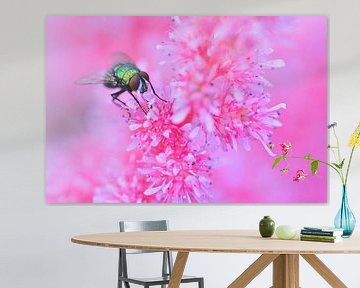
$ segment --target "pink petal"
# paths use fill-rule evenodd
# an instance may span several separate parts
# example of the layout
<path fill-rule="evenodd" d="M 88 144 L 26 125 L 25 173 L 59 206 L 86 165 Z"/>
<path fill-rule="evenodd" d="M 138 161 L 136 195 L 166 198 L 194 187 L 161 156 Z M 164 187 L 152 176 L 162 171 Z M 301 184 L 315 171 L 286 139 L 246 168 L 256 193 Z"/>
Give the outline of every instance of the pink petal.
<path fill-rule="evenodd" d="M 157 186 L 159 187 L 151 187 L 147 189 L 144 191 L 144 195 L 149 196 L 155 194 L 161 190 L 162 188 L 162 186 Z"/>

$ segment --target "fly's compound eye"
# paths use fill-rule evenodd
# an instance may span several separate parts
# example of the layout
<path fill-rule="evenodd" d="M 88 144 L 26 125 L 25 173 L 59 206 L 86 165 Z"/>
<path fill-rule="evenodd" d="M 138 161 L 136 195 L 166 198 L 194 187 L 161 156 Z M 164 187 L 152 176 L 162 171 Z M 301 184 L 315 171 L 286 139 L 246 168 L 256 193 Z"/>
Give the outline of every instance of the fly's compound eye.
<path fill-rule="evenodd" d="M 131 90 L 132 91 L 136 91 L 139 87 L 140 83 L 140 79 L 139 75 L 136 74 L 130 79 L 129 86 Z"/>
<path fill-rule="evenodd" d="M 149 76 L 146 72 L 142 71 L 138 74 L 141 76 L 141 77 L 147 81 L 149 81 Z"/>

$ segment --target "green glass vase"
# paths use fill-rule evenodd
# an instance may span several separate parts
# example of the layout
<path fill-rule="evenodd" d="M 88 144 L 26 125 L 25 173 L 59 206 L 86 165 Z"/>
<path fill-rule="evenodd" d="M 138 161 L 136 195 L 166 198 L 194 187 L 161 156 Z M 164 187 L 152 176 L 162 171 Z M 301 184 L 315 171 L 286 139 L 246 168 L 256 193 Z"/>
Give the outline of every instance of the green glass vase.
<path fill-rule="evenodd" d="M 262 237 L 266 238 L 268 237 L 272 237 L 274 233 L 275 229 L 275 223 L 271 218 L 270 216 L 264 216 L 264 217 L 259 223 L 259 231 Z"/>

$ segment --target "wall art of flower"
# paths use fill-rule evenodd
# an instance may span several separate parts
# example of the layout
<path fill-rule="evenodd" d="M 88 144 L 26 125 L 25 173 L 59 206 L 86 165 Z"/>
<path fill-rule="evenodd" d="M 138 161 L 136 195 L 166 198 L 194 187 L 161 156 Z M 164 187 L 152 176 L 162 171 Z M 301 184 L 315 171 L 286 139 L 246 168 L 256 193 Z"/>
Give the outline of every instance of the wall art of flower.
<path fill-rule="evenodd" d="M 292 162 L 285 167 L 278 165 L 279 173 L 273 173 L 271 167 L 276 154 L 289 151 L 294 144 L 300 153 L 311 150 L 317 158 L 327 159 L 327 18 L 319 16 L 260 16 L 184 17 L 90 16 L 49 16 L 46 20 L 46 199 L 48 203 L 323 203 L 327 201 L 326 167 L 319 167 L 318 173 L 305 181 L 299 181 L 310 172 L 302 170 L 302 160 Z M 286 174 L 298 175 L 296 185 Z"/>

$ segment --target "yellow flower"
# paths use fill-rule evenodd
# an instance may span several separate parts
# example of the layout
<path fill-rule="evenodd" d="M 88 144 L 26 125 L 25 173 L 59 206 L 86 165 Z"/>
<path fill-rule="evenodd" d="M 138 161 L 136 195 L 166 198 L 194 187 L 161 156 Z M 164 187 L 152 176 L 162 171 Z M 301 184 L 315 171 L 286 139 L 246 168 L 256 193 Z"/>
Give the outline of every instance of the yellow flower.
<path fill-rule="evenodd" d="M 352 146 L 360 147 L 360 121 L 356 129 L 352 135 L 351 140 L 350 138 L 349 146 L 350 146 L 354 147 Z"/>

